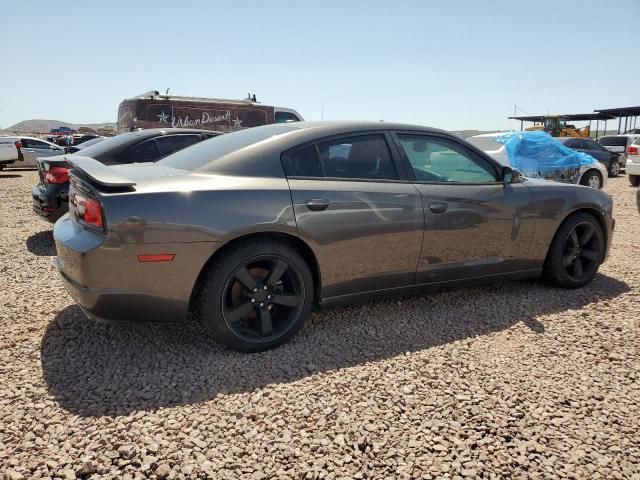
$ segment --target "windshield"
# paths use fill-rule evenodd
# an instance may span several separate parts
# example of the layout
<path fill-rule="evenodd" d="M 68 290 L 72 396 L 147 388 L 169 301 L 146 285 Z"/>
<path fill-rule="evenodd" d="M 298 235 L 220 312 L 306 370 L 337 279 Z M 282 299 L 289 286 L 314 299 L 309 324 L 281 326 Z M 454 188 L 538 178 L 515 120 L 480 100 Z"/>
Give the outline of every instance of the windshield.
<path fill-rule="evenodd" d="M 501 144 L 495 141 L 495 137 L 483 137 L 477 136 L 475 137 L 470 137 L 465 140 L 473 145 L 478 148 L 484 151 L 491 151 L 500 149 L 502 146 Z"/>
<path fill-rule="evenodd" d="M 188 171 L 195 171 L 209 164 L 214 160 L 244 148 L 271 138 L 297 129 L 293 124 L 276 124 L 251 128 L 218 136 L 172 154 L 161 160 L 156 164 Z"/>

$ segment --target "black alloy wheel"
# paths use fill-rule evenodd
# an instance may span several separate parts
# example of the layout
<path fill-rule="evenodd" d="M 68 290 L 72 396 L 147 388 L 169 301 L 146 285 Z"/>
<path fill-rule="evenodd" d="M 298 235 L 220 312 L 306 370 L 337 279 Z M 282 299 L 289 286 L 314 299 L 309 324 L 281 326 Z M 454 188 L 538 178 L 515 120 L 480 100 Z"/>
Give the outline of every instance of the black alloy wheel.
<path fill-rule="evenodd" d="M 273 255 L 262 255 L 245 262 L 239 266 L 228 280 L 222 295 L 222 311 L 224 320 L 231 331 L 239 337 L 252 342 L 266 342 L 278 337 L 289 330 L 299 315 L 304 303 L 303 279 L 300 272 L 284 258 Z"/>
<path fill-rule="evenodd" d="M 584 212 L 578 212 L 569 217 L 559 228 L 550 246 L 543 270 L 543 277 L 558 286 L 565 288 L 578 288 L 584 286 L 592 280 L 604 258 L 605 248 L 605 239 L 602 228 L 598 220 L 591 214 Z"/>
<path fill-rule="evenodd" d="M 219 254 L 208 268 L 197 296 L 194 313 L 210 326 L 218 340 L 234 349 L 246 352 L 263 351 L 278 346 L 292 337 L 303 324 L 310 312 L 314 296 L 314 283 L 309 267 L 300 254 L 286 243 L 268 238 L 252 238 L 238 243 Z"/>
<path fill-rule="evenodd" d="M 598 238 L 595 234 L 597 229 L 590 223 L 584 222 L 574 226 L 567 236 L 565 240 L 562 262 L 565 271 L 570 278 L 579 283 L 587 277 L 592 276 L 599 264 L 600 258 L 600 247 Z"/>

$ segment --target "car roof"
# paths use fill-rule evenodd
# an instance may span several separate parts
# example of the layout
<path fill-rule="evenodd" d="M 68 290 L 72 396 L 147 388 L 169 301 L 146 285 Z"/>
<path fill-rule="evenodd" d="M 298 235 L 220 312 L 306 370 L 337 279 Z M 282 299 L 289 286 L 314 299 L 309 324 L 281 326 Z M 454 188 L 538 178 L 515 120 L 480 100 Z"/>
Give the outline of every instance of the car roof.
<path fill-rule="evenodd" d="M 221 133 L 216 131 L 201 129 L 175 128 L 155 128 L 151 129 L 144 129 L 130 132 L 126 132 L 123 134 L 128 134 L 131 136 L 137 136 L 141 138 L 161 135 L 181 133 L 194 133 L 198 134 L 205 133 L 209 134 L 214 133 Z"/>
<path fill-rule="evenodd" d="M 303 121 L 281 124 L 275 124 L 255 128 L 265 128 L 286 125 L 292 131 L 296 131 L 312 130 L 316 133 L 330 135 L 334 133 L 337 134 L 353 131 L 368 130 L 408 130 L 432 133 L 443 133 L 448 135 L 452 135 L 451 133 L 443 130 L 424 126 L 391 122 L 359 121 Z"/>

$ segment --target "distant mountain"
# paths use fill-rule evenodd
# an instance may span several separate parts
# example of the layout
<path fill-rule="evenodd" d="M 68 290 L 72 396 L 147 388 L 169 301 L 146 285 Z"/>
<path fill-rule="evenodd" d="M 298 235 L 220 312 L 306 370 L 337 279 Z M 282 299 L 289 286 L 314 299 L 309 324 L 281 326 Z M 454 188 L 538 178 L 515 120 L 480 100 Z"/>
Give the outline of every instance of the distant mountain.
<path fill-rule="evenodd" d="M 92 124 L 72 123 L 57 120 L 35 119 L 26 120 L 4 129 L 8 131 L 29 132 L 49 133 L 51 129 L 63 126 L 75 129 L 82 127 L 88 127 L 94 129 L 110 126 L 115 127 L 116 126 L 115 122 L 109 122 Z"/>

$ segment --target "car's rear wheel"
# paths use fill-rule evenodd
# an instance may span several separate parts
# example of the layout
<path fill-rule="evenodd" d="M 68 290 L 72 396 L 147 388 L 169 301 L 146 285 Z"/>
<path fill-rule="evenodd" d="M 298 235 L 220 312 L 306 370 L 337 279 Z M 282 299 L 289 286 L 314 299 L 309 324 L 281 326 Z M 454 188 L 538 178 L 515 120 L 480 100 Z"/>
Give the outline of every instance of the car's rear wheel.
<path fill-rule="evenodd" d="M 592 280 L 604 258 L 605 242 L 602 228 L 597 220 L 588 213 L 581 212 L 572 216 L 563 223 L 556 233 L 551 245 L 545 262 L 543 275 L 548 280 L 558 286 L 565 288 L 578 288 L 584 286 Z"/>
<path fill-rule="evenodd" d="M 620 173 L 620 165 L 618 161 L 613 159 L 610 163 L 608 171 L 609 177 L 617 177 Z"/>
<path fill-rule="evenodd" d="M 237 350 L 248 352 L 263 351 L 277 346 L 290 339 L 303 324 L 311 309 L 313 298 L 313 281 L 309 268 L 303 258 L 293 249 L 280 242 L 265 238 L 246 241 L 223 253 L 210 267 L 200 295 L 200 314 L 203 321 L 210 325 L 221 342 Z"/>
<path fill-rule="evenodd" d="M 636 175 L 629 175 L 629 181 L 632 186 L 638 186 L 640 183 L 640 176 Z"/>
<path fill-rule="evenodd" d="M 602 188 L 602 178 L 600 173 L 596 170 L 589 170 L 583 175 L 580 181 L 580 184 L 586 186 L 593 188 L 598 189 Z"/>

